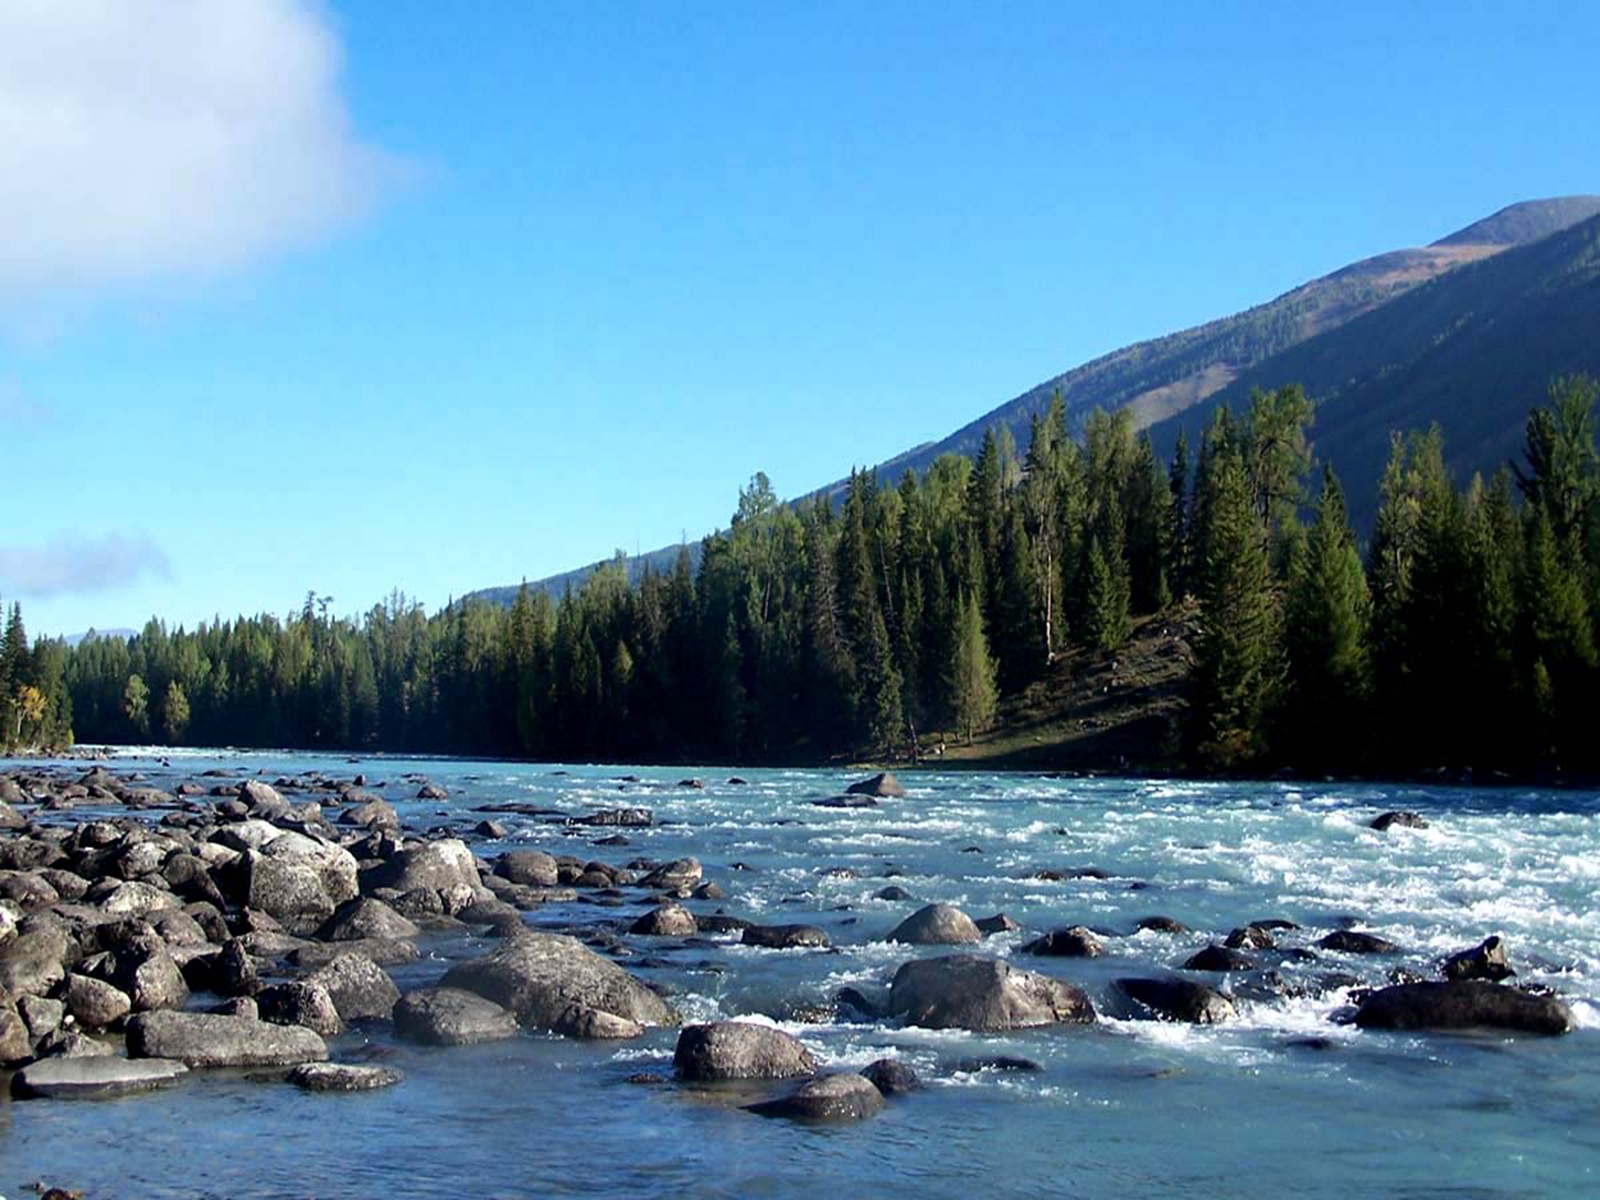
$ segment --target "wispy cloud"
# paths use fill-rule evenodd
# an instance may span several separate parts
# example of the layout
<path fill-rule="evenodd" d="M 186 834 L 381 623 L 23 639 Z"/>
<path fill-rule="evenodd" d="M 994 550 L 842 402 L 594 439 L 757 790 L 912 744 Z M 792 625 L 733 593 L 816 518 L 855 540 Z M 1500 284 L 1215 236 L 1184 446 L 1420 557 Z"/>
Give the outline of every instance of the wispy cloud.
<path fill-rule="evenodd" d="M 109 591 L 132 583 L 147 574 L 170 579 L 171 565 L 165 553 L 147 537 L 128 537 L 113 533 L 97 539 L 62 538 L 41 547 L 0 546 L 0 592 L 42 598 L 67 594 Z"/>
<path fill-rule="evenodd" d="M 35 300 L 75 299 L 132 283 L 213 276 L 316 241 L 362 220 L 408 170 L 404 161 L 358 138 L 339 88 L 341 48 L 321 6 L 305 0 L 12 0 L 0 8 L 0 228 L 17 235 L 0 238 L 0 304 L 24 314 Z"/>

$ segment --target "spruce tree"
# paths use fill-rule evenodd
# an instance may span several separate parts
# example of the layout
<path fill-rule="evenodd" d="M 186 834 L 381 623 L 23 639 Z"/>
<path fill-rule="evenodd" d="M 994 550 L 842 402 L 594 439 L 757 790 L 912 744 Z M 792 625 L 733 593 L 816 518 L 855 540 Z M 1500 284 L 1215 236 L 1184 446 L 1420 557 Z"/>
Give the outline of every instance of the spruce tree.
<path fill-rule="evenodd" d="M 997 702 L 996 671 L 983 630 L 981 610 L 969 593 L 960 602 L 957 642 L 951 672 L 954 690 L 954 718 L 958 732 L 970 746 L 975 735 L 988 729 L 993 722 Z"/>

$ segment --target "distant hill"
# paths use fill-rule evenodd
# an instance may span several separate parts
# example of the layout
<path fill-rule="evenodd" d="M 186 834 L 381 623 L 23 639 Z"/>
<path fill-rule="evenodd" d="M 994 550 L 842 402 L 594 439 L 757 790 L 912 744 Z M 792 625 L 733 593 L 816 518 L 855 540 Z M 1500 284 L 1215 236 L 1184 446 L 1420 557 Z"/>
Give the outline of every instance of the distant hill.
<path fill-rule="evenodd" d="M 103 630 L 91 629 L 85 632 L 68 635 L 63 639 L 68 646 L 75 647 L 92 638 L 107 640 L 128 640 L 135 636 L 135 630 L 121 628 Z"/>
<path fill-rule="evenodd" d="M 1528 407 L 1540 399 L 1550 374 L 1600 367 L 1581 336 L 1587 319 L 1590 346 L 1600 346 L 1588 291 L 1583 239 L 1600 213 L 1600 196 L 1574 196 L 1516 203 L 1427 246 L 1393 251 L 1351 264 L 1244 312 L 1118 350 L 1042 382 L 943 438 L 914 447 L 876 466 L 881 479 L 895 480 L 906 470 L 922 471 L 943 453 L 976 455 L 986 430 L 1003 424 L 1025 448 L 1029 424 L 1060 389 L 1075 429 L 1096 409 L 1131 408 L 1137 428 L 1153 427 L 1164 453 L 1180 428 L 1197 429 L 1217 403 L 1238 403 L 1254 387 L 1301 381 L 1320 406 L 1314 435 L 1318 452 L 1343 473 L 1356 517 L 1365 515 L 1371 462 L 1387 453 L 1389 429 L 1444 424 L 1453 461 L 1462 468 L 1487 466 L 1512 450 Z M 667 547 L 628 560 L 630 575 L 670 568 L 679 547 Z M 529 585 L 557 594 L 591 575 L 603 560 Z M 509 604 L 518 589 L 513 585 L 474 593 L 475 597 Z M 817 490 L 838 496 L 841 482 Z"/>
<path fill-rule="evenodd" d="M 1299 381 L 1316 404 L 1312 436 L 1317 457 L 1340 472 L 1358 529 L 1368 527 L 1375 505 L 1375 489 L 1389 452 L 1390 433 L 1442 425 L 1448 463 L 1463 481 L 1473 470 L 1488 474 L 1520 453 L 1528 409 L 1544 401 L 1551 377 L 1580 372 L 1600 374 L 1600 217 L 1592 217 L 1575 226 L 1451 272 L 1335 329 L 1283 352 L 1245 372 L 1201 404 L 1154 427 L 1157 450 L 1168 453 L 1179 429 L 1187 429 L 1192 444 L 1217 405 L 1244 406 L 1251 388 Z"/>

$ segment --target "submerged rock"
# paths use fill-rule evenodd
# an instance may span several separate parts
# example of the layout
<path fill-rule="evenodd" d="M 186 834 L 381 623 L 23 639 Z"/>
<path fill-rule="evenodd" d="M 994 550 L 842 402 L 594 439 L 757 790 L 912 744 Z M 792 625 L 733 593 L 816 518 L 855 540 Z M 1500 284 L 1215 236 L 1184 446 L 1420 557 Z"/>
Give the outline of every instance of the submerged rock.
<path fill-rule="evenodd" d="M 1337 930 L 1326 935 L 1315 943 L 1320 948 L 1354 954 L 1390 954 L 1399 953 L 1401 948 L 1396 944 L 1376 935 L 1352 930 Z"/>
<path fill-rule="evenodd" d="M 350 1092 L 375 1090 L 395 1085 L 403 1081 L 405 1075 L 397 1069 L 379 1066 L 323 1063 L 308 1063 L 294 1068 L 287 1077 L 288 1082 L 310 1092 Z"/>
<path fill-rule="evenodd" d="M 883 1058 L 875 1061 L 861 1071 L 861 1075 L 868 1080 L 885 1096 L 905 1094 L 921 1090 L 922 1084 L 914 1069 L 908 1064 L 896 1058 Z"/>
<path fill-rule="evenodd" d="M 679 1078 L 697 1082 L 730 1080 L 779 1079 L 810 1075 L 817 1070 L 817 1061 L 795 1037 L 769 1026 L 739 1021 L 723 1021 L 714 1023 L 688 1026 L 680 1033 L 674 1056 L 674 1065 Z"/>
<path fill-rule="evenodd" d="M 750 1111 L 763 1116 L 814 1122 L 836 1122 L 861 1120 L 876 1114 L 884 1107 L 884 1095 L 873 1082 L 859 1074 L 842 1073 L 806 1081 L 785 1095 L 749 1106 Z"/>
<path fill-rule="evenodd" d="M 862 809 L 879 807 L 879 801 L 873 796 L 856 794 L 858 795 L 844 795 L 811 800 L 811 806 L 834 809 Z"/>
<path fill-rule="evenodd" d="M 1357 1011 L 1354 1023 L 1365 1028 L 1392 1030 L 1460 1030 L 1478 1028 L 1497 1028 L 1544 1035 L 1562 1035 L 1576 1027 L 1571 1009 L 1559 999 L 1479 980 L 1403 984 L 1377 990 L 1364 1000 Z"/>
<path fill-rule="evenodd" d="M 1212 943 L 1186 960 L 1183 965 L 1183 969 L 1210 972 L 1230 972 L 1254 969 L 1255 960 L 1237 950 Z"/>
<path fill-rule="evenodd" d="M 681 905 L 674 903 L 666 903 L 639 918 L 630 927 L 629 932 L 635 935 L 665 937 L 679 937 L 694 936 L 698 931 L 695 917 Z"/>
<path fill-rule="evenodd" d="M 815 926 L 800 924 L 787 925 L 749 925 L 743 928 L 741 938 L 742 944 L 773 949 L 804 948 L 826 948 L 831 944 L 825 931 Z"/>
<path fill-rule="evenodd" d="M 891 985 L 887 1013 L 902 1018 L 907 1024 L 936 1029 L 959 1028 L 981 1033 L 1061 1023 L 1087 1023 L 1095 1020 L 1094 1008 L 1085 992 L 1061 980 L 1012 967 L 999 959 L 965 954 L 907 962 L 898 969 Z"/>
<path fill-rule="evenodd" d="M 1430 827 L 1426 819 L 1414 811 L 1395 810 L 1382 813 L 1370 823 L 1370 828 L 1379 831 L 1385 831 L 1393 827 L 1426 829 Z"/>

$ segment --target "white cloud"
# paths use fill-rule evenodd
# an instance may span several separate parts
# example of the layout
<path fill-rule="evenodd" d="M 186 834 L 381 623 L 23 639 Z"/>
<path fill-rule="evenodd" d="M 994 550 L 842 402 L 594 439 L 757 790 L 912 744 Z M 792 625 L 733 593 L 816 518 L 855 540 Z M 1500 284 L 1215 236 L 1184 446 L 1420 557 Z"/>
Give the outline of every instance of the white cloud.
<path fill-rule="evenodd" d="M 360 220 L 404 172 L 403 161 L 358 139 L 338 86 L 342 52 L 323 11 L 304 0 L 4 0 L 0 13 L 0 301 L 85 295 L 147 281 L 211 277 L 323 238 Z"/>
<path fill-rule="evenodd" d="M 146 573 L 169 579 L 172 572 L 166 554 L 148 538 L 111 534 L 95 540 L 63 538 L 42 547 L 0 546 L 0 591 L 42 598 L 66 594 L 107 591 L 130 584 Z"/>

